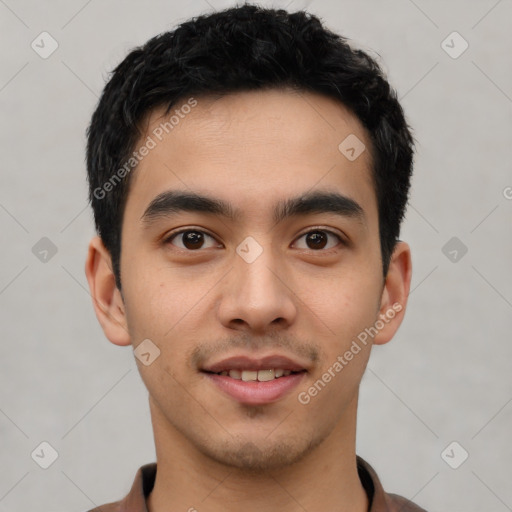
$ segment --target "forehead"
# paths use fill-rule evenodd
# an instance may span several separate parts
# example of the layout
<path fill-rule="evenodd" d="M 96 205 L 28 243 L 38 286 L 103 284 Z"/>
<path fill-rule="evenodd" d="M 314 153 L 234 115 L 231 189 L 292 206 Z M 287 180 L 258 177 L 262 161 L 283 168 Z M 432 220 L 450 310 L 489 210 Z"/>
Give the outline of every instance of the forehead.
<path fill-rule="evenodd" d="M 370 141 L 366 131 L 357 118 L 341 103 L 323 95 L 309 92 L 271 89 L 272 90 L 239 92 L 217 97 L 210 95 L 182 98 L 166 113 L 164 108 L 153 110 L 145 120 L 143 134 L 135 150 L 145 145 L 152 147 L 140 161 L 132 176 L 127 205 L 136 206 L 140 212 L 154 197 L 168 189 L 179 189 L 213 194 L 217 197 L 236 202 L 249 210 L 259 210 L 266 199 L 302 194 L 317 187 L 330 188 L 362 202 L 375 202 L 371 168 L 372 162 Z"/>

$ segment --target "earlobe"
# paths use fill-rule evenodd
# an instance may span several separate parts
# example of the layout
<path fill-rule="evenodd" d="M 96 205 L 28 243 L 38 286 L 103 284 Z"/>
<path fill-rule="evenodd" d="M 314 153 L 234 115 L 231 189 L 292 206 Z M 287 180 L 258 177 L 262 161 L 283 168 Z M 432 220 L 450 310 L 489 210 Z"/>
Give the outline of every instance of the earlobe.
<path fill-rule="evenodd" d="M 94 237 L 90 242 L 85 266 L 85 270 L 93 302 L 94 309 L 99 322 L 107 338 L 114 344 L 124 346 L 131 343 L 127 327 L 124 303 L 120 291 L 116 286 L 115 279 L 112 269 L 112 264 L 110 254 L 99 237 Z"/>
<path fill-rule="evenodd" d="M 373 341 L 374 344 L 384 344 L 390 341 L 398 329 L 402 321 L 404 316 L 409 293 L 412 271 L 412 267 L 410 247 L 407 243 L 399 241 L 396 245 L 392 255 L 382 294 L 380 308 L 378 316 L 379 324 L 382 328 L 378 332 Z"/>

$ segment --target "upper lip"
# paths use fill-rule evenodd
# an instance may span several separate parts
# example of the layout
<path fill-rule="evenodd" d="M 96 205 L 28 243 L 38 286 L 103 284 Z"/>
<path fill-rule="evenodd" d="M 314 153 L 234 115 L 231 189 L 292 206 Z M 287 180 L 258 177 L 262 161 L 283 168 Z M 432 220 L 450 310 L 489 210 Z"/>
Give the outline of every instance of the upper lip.
<path fill-rule="evenodd" d="M 252 357 L 240 355 L 226 358 L 212 364 L 203 367 L 202 370 L 210 372 L 217 373 L 234 369 L 239 371 L 248 370 L 257 370 L 280 369 L 294 371 L 299 371 L 306 370 L 306 366 L 283 355 L 271 355 L 264 357 Z"/>

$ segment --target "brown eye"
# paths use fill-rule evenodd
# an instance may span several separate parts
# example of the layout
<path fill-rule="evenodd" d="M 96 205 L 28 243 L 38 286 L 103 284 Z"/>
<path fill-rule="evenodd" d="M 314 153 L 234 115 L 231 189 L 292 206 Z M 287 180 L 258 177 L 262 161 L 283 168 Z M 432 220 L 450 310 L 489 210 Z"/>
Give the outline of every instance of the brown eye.
<path fill-rule="evenodd" d="M 343 242 L 340 236 L 330 231 L 326 230 L 320 230 L 316 229 L 303 234 L 299 239 L 305 238 L 306 247 L 299 247 L 314 250 L 318 250 L 325 249 L 329 242 L 329 237 L 336 239 L 334 244 L 332 243 L 327 249 L 335 247 L 338 243 Z"/>
<path fill-rule="evenodd" d="M 182 249 L 193 251 L 199 249 L 204 248 L 205 240 L 209 239 L 214 241 L 213 237 L 202 231 L 193 229 L 189 229 L 185 230 L 182 230 L 173 234 L 167 238 L 166 243 L 170 243 Z M 171 242 L 176 238 L 181 241 L 181 245 Z"/>

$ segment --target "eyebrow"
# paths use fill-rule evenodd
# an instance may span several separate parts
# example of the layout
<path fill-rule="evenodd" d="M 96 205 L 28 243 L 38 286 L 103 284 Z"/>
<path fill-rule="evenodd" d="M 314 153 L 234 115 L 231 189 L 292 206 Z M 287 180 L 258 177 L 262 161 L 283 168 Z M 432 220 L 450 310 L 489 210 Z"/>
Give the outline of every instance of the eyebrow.
<path fill-rule="evenodd" d="M 144 212 L 141 219 L 145 224 L 151 224 L 158 219 L 168 217 L 181 212 L 189 212 L 202 213 L 220 216 L 232 221 L 238 220 L 241 216 L 241 211 L 235 208 L 229 203 L 219 198 L 212 197 L 189 191 L 169 190 L 160 194 L 153 199 Z M 363 208 L 354 200 L 337 192 L 321 191 L 316 190 L 296 197 L 279 201 L 274 207 L 273 220 L 276 224 L 289 217 L 319 213 L 330 213 L 347 218 L 352 218 L 364 223 L 366 219 Z"/>

